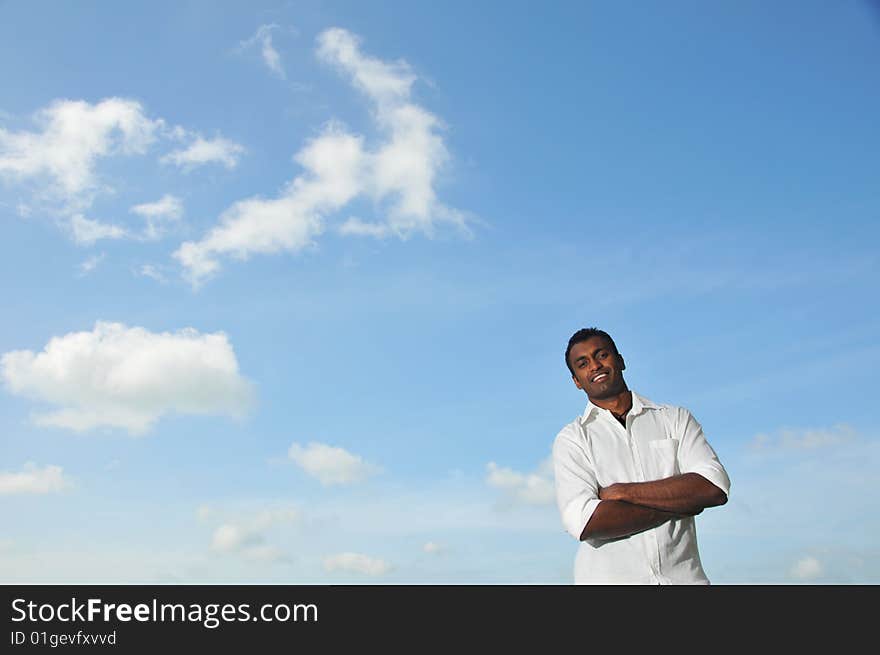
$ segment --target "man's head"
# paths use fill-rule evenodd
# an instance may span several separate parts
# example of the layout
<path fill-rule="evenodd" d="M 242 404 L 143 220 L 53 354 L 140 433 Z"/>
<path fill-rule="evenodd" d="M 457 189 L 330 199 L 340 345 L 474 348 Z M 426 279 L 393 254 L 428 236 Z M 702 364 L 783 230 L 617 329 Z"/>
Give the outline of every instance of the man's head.
<path fill-rule="evenodd" d="M 565 361 L 577 388 L 585 391 L 590 399 L 600 400 L 614 397 L 627 390 L 626 384 L 622 373 L 625 369 L 625 363 L 612 338 L 605 332 L 596 328 L 580 329 L 570 338 L 565 354 Z"/>

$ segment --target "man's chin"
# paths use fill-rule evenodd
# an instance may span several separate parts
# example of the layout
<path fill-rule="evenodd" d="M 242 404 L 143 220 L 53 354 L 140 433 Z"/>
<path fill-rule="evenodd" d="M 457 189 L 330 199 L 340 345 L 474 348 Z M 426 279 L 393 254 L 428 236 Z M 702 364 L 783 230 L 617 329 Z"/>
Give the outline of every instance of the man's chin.
<path fill-rule="evenodd" d="M 620 388 L 602 388 L 594 390 L 588 390 L 587 394 L 590 400 L 598 400 L 603 401 L 612 399 L 618 396 L 627 390 L 625 386 L 621 386 Z"/>

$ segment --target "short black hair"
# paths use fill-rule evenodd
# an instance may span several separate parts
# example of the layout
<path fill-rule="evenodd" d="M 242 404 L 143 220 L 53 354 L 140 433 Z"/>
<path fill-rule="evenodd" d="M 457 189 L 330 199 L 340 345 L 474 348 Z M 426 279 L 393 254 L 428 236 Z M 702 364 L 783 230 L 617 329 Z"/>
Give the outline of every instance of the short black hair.
<path fill-rule="evenodd" d="M 569 361 L 569 355 L 572 348 L 575 344 L 586 341 L 594 337 L 603 337 L 608 341 L 613 349 L 615 354 L 620 355 L 616 345 L 609 333 L 594 327 L 581 329 L 574 333 L 569 340 L 565 353 L 565 364 L 573 376 L 574 372 Z"/>

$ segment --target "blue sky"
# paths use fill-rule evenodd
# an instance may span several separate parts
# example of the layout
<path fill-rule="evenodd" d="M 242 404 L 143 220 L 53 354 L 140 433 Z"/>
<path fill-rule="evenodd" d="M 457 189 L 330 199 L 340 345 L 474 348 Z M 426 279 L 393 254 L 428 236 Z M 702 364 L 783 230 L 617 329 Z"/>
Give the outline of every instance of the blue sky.
<path fill-rule="evenodd" d="M 880 443 L 870 401 L 878 390 L 877 229 L 880 12 L 868 2 L 603 3 L 450 2 L 76 3 L 0 2 L 0 270 L 6 319 L 0 325 L 0 497 L 0 578 L 6 582 L 569 583 L 576 544 L 563 530 L 552 499 L 551 442 L 587 401 L 567 375 L 561 356 L 571 332 L 593 324 L 612 333 L 626 359 L 629 387 L 656 401 L 684 405 L 697 417 L 733 479 L 730 503 L 698 517 L 703 566 L 716 583 L 875 583 L 880 581 L 880 524 L 875 502 Z"/>

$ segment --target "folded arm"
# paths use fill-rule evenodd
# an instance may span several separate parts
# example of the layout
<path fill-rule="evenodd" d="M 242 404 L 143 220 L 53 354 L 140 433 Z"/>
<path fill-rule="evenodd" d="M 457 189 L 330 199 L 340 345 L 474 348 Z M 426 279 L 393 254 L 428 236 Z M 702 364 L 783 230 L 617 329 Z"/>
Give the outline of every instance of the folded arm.
<path fill-rule="evenodd" d="M 701 475 L 696 473 L 687 473 L 649 482 L 616 483 L 599 490 L 599 498 L 604 501 L 622 502 L 679 515 L 691 516 L 697 514 L 707 507 L 722 505 L 727 502 L 727 496 L 724 491 Z"/>
<path fill-rule="evenodd" d="M 684 515 L 622 501 L 610 500 L 603 500 L 596 507 L 580 536 L 580 540 L 595 539 L 601 540 L 625 537 L 656 527 L 672 519 L 683 518 Z"/>
<path fill-rule="evenodd" d="M 698 515 L 704 508 L 725 504 L 730 486 L 729 477 L 703 434 L 701 426 L 686 409 L 678 408 L 673 418 L 672 433 L 678 435 L 679 445 L 676 452 L 679 470 L 686 473 L 650 482 L 613 484 L 603 488 L 598 484 L 595 463 L 582 432 L 564 431 L 557 436 L 553 450 L 558 505 L 566 531 L 579 540 L 621 538 L 656 527 L 668 521 Z"/>

